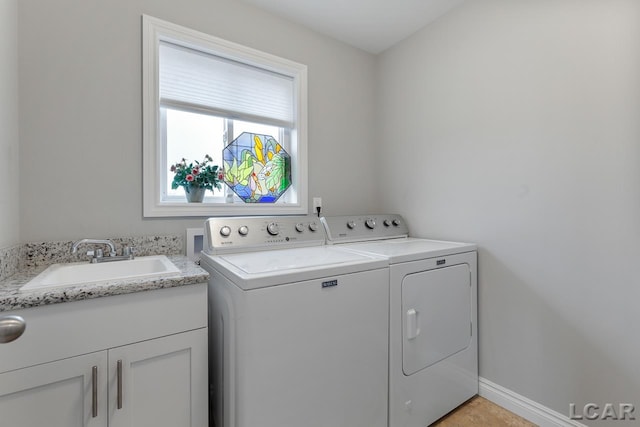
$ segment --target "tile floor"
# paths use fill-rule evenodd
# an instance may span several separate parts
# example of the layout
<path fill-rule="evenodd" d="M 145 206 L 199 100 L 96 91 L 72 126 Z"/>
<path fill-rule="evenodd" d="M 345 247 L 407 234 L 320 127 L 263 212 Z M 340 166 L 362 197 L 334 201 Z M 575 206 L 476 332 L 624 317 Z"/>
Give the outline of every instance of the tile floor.
<path fill-rule="evenodd" d="M 536 425 L 481 397 L 476 396 L 451 413 L 434 423 L 431 427 L 536 427 Z"/>

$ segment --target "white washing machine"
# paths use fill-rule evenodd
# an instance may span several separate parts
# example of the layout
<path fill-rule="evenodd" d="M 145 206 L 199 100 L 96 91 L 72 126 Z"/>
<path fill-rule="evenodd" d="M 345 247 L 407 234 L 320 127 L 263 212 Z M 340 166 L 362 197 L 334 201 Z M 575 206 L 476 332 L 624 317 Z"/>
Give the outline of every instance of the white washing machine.
<path fill-rule="evenodd" d="M 389 380 L 389 427 L 426 427 L 478 393 L 477 322 L 477 247 L 472 244 L 430 240 L 409 237 L 409 229 L 400 215 L 358 215 L 321 218 L 327 232 L 328 243 L 363 253 L 382 255 L 389 259 L 390 277 Z"/>
<path fill-rule="evenodd" d="M 210 372 L 212 419 L 217 427 L 387 427 L 388 353 L 388 261 L 382 256 L 358 253 L 334 246 L 325 246 L 325 231 L 315 216 L 295 217 L 213 218 L 205 222 L 206 247 L 200 264 L 210 273 L 209 292 Z"/>

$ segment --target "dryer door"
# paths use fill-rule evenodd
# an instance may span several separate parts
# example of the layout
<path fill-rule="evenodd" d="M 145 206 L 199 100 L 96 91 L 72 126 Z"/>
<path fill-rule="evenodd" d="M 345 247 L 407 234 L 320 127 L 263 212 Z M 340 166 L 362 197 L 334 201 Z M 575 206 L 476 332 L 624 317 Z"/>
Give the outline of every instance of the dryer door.
<path fill-rule="evenodd" d="M 403 371 L 406 376 L 411 375 L 440 361 L 466 348 L 471 342 L 471 299 L 472 294 L 470 269 L 466 263 L 452 266 L 409 274 L 402 280 L 403 348 Z"/>

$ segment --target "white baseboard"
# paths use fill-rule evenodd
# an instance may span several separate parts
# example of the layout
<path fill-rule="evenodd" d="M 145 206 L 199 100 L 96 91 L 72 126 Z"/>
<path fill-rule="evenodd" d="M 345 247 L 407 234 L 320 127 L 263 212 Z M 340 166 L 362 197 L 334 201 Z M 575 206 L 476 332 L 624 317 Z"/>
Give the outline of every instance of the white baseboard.
<path fill-rule="evenodd" d="M 541 427 L 586 427 L 585 425 L 564 415 L 542 405 L 514 392 L 490 381 L 484 378 L 480 377 L 479 382 L 479 394 L 488 400 L 514 413 Z"/>

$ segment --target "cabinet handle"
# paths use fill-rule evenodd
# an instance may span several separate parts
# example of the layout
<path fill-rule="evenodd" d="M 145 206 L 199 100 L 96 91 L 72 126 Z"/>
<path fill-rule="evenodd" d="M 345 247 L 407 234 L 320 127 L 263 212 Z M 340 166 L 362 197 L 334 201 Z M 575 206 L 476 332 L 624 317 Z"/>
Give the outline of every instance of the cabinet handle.
<path fill-rule="evenodd" d="M 98 379 L 98 367 L 93 365 L 92 370 L 92 417 L 94 418 L 98 416 L 98 383 L 97 385 Z"/>
<path fill-rule="evenodd" d="M 20 337 L 24 333 L 26 326 L 26 322 L 22 317 L 13 315 L 8 315 L 0 317 L 0 343 L 8 343 Z"/>
<path fill-rule="evenodd" d="M 117 363 L 117 410 L 122 409 L 123 404 L 122 383 L 122 360 L 118 360 Z"/>

